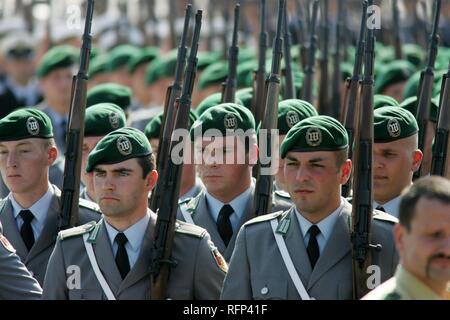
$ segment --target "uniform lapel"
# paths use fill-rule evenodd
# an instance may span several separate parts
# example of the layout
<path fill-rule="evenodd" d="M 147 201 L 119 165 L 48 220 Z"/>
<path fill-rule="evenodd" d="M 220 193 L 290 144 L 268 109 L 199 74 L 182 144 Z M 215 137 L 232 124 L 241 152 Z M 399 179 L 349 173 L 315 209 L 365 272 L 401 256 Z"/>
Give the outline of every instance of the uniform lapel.
<path fill-rule="evenodd" d="M 311 267 L 304 243 L 304 241 L 300 226 L 294 208 L 290 208 L 288 215 L 283 219 L 290 219 L 290 226 L 285 236 L 285 242 L 294 265 L 305 287 L 309 280 L 312 272 Z"/>
<path fill-rule="evenodd" d="M 94 247 L 94 252 L 97 259 L 97 262 L 101 270 L 111 289 L 115 295 L 118 291 L 122 281 L 122 279 L 118 269 L 116 265 L 111 245 L 104 222 L 101 219 L 101 224 L 100 228 Z"/>
<path fill-rule="evenodd" d="M 348 218 L 351 213 L 351 207 L 347 202 L 339 215 L 339 216 L 332 232 L 328 240 L 322 253 L 319 258 L 310 278 L 308 285 L 308 290 L 332 267 L 351 251 L 350 233 L 348 225 Z"/>
<path fill-rule="evenodd" d="M 26 259 L 28 254 L 28 250 L 25 245 L 19 231 L 15 220 L 13 216 L 13 211 L 11 202 L 8 198 L 0 215 L 0 221 L 3 227 L 3 234 L 11 243 L 16 250 L 17 255 L 18 254 L 22 261 L 26 261 Z"/>

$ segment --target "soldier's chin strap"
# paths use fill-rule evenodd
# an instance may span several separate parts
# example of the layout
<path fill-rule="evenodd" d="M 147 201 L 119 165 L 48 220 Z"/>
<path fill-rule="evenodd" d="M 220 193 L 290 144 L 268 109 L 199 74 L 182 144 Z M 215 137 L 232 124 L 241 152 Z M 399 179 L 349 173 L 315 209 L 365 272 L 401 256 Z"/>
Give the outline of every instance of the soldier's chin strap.
<path fill-rule="evenodd" d="M 108 285 L 106 280 L 101 272 L 99 267 L 93 250 L 92 243 L 88 241 L 89 235 L 89 233 L 86 233 L 83 235 L 83 239 L 87 254 L 92 267 L 97 279 L 101 285 L 102 289 L 106 296 L 108 300 L 116 300 L 116 298 Z"/>
<path fill-rule="evenodd" d="M 315 300 L 309 296 L 296 270 L 287 248 L 283 236 L 277 232 L 278 222 L 279 221 L 275 218 L 270 221 L 273 233 L 274 236 L 285 265 L 297 291 L 299 294 L 302 300 Z"/>

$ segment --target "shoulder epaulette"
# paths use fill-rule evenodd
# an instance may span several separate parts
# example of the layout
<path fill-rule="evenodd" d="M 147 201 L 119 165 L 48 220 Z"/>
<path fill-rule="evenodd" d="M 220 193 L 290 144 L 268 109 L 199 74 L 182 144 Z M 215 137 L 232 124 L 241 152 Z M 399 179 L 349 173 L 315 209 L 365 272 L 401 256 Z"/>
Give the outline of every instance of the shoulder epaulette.
<path fill-rule="evenodd" d="M 96 212 L 101 213 L 100 207 L 95 203 L 91 201 L 84 199 L 80 198 L 79 201 L 79 206 L 85 208 L 89 209 Z"/>
<path fill-rule="evenodd" d="M 387 221 L 395 224 L 399 222 L 399 220 L 395 217 L 389 214 L 382 211 L 376 210 L 374 210 L 374 213 L 373 218 L 378 220 Z"/>
<path fill-rule="evenodd" d="M 58 237 L 60 240 L 64 240 L 71 237 L 82 235 L 91 231 L 95 228 L 97 224 L 94 220 L 83 225 L 72 228 L 65 230 L 59 232 Z"/>
<path fill-rule="evenodd" d="M 198 238 L 203 238 L 205 235 L 206 231 L 204 228 L 188 223 L 178 220 L 176 222 L 175 228 L 175 232 L 194 236 Z"/>
<path fill-rule="evenodd" d="M 188 197 L 188 198 L 181 200 L 179 200 L 178 205 L 181 205 L 186 204 L 193 199 L 192 197 Z"/>
<path fill-rule="evenodd" d="M 190 214 L 192 215 L 195 214 L 196 209 L 200 199 L 202 193 L 200 193 L 195 197 L 189 198 L 184 201 L 181 201 L 180 203 L 180 207 L 183 207 L 183 211 L 184 210 Z"/>
<path fill-rule="evenodd" d="M 276 212 L 262 215 L 254 218 L 246 222 L 244 225 L 245 226 L 253 224 L 271 220 L 279 217 L 285 212 L 281 211 L 278 211 Z"/>
<path fill-rule="evenodd" d="M 273 192 L 278 196 L 282 198 L 289 199 L 291 199 L 290 194 L 287 192 L 283 190 L 277 190 Z"/>

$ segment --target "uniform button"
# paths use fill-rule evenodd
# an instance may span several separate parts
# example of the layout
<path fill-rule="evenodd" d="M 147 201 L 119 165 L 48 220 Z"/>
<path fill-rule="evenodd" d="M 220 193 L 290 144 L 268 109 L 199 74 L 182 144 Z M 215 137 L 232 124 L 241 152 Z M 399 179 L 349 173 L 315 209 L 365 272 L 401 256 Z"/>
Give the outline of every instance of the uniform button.
<path fill-rule="evenodd" d="M 269 291 L 267 287 L 265 287 L 261 289 L 261 294 L 266 295 Z"/>

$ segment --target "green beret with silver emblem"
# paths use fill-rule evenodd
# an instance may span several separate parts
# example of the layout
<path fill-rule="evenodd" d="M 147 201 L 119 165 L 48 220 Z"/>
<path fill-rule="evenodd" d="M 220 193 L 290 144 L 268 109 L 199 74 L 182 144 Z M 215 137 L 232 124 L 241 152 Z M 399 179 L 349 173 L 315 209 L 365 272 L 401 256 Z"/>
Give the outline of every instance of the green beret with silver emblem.
<path fill-rule="evenodd" d="M 85 137 L 92 136 L 103 136 L 113 131 L 126 126 L 126 119 L 124 111 L 118 106 L 114 104 L 110 103 L 100 103 L 92 106 L 86 110 L 85 117 L 85 128 L 84 135 Z"/>
<path fill-rule="evenodd" d="M 47 52 L 42 58 L 37 68 L 36 73 L 39 78 L 43 78 L 44 77 L 51 72 L 57 69 L 66 68 L 70 67 L 76 64 L 78 60 L 79 51 L 75 47 L 68 45 L 63 45 L 54 47 Z"/>
<path fill-rule="evenodd" d="M 335 151 L 342 150 L 348 147 L 348 134 L 340 122 L 329 116 L 318 115 L 320 116 L 316 116 L 310 117 L 301 121 L 291 128 L 286 137 L 281 145 L 281 158 L 285 158 L 286 154 L 290 151 L 304 152 L 327 151 Z"/>
<path fill-rule="evenodd" d="M 91 89 L 87 92 L 87 102 L 86 104 L 87 108 L 95 104 L 102 103 L 106 102 L 115 104 L 125 110 L 130 106 L 131 102 L 132 92 L 129 87 L 114 83 L 104 83 L 96 86 Z"/>
<path fill-rule="evenodd" d="M 397 106 L 399 105 L 398 101 L 394 98 L 386 95 L 377 94 L 375 95 L 374 96 L 374 110 L 386 106 Z"/>
<path fill-rule="evenodd" d="M 47 139 L 53 137 L 53 130 L 50 118 L 43 112 L 34 108 L 22 108 L 12 112 L 0 120 L 0 141 L 14 141 L 32 138 L 40 138 Z"/>
<path fill-rule="evenodd" d="M 249 109 L 241 105 L 233 103 L 222 103 L 207 110 L 195 121 L 190 130 L 191 139 L 193 140 L 198 134 L 204 135 L 206 131 L 213 129 L 217 132 L 220 132 L 223 136 L 231 134 L 240 129 L 245 132 L 248 130 L 255 130 L 255 121 L 253 116 Z"/>
<path fill-rule="evenodd" d="M 290 129 L 296 124 L 301 121 L 309 117 L 316 116 L 318 115 L 317 110 L 308 102 L 303 100 L 297 99 L 288 99 L 280 102 L 278 106 L 278 124 L 279 134 L 283 135 L 287 134 Z"/>
<path fill-rule="evenodd" d="M 408 61 L 402 60 L 397 60 L 389 63 L 384 66 L 381 70 L 379 75 L 375 81 L 375 93 L 381 93 L 388 87 L 392 85 L 400 82 L 407 81 L 412 75 L 415 71 L 415 66 Z"/>
<path fill-rule="evenodd" d="M 195 110 L 196 115 L 199 116 L 205 112 L 208 109 L 222 103 L 222 94 L 221 92 L 217 92 L 212 94 L 208 96 L 200 102 Z M 235 99 L 235 103 L 238 104 L 243 105 L 243 103 L 240 99 L 236 97 Z"/>
<path fill-rule="evenodd" d="M 417 122 L 413 114 L 404 108 L 392 107 L 386 106 L 388 107 L 382 107 L 374 111 L 374 143 L 385 143 L 394 141 L 408 137 L 417 133 L 418 131 L 418 127 Z"/>
<path fill-rule="evenodd" d="M 86 167 L 86 172 L 92 172 L 97 164 L 115 164 L 134 158 L 144 157 L 150 155 L 152 152 L 151 146 L 143 132 L 137 129 L 129 127 L 125 127 L 114 131 L 108 134 L 99 141 L 91 153 L 89 154 Z"/>
<path fill-rule="evenodd" d="M 163 112 L 161 112 L 154 117 L 150 120 L 150 121 L 146 126 L 144 130 L 144 133 L 149 140 L 152 139 L 159 138 L 160 134 L 162 120 L 163 118 Z M 197 116 L 194 111 L 190 108 L 189 117 L 188 130 L 189 130 L 193 123 L 197 120 Z"/>

